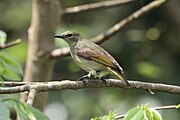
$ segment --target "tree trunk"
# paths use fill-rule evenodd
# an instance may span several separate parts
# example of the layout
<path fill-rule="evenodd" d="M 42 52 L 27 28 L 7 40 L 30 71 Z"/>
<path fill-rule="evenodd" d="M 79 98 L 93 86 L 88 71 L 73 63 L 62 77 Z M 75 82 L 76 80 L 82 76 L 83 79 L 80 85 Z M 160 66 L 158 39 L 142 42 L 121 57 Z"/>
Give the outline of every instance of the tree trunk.
<path fill-rule="evenodd" d="M 32 3 L 32 16 L 31 25 L 28 31 L 28 40 L 29 38 L 28 47 L 28 54 L 25 71 L 24 81 L 28 82 L 35 81 L 48 81 L 50 80 L 52 75 L 53 63 L 51 59 L 50 58 L 50 54 L 51 52 L 54 48 L 54 39 L 53 37 L 55 33 L 60 18 L 62 14 L 61 5 L 60 0 L 33 0 Z M 46 101 L 47 97 L 47 93 L 38 93 L 35 100 L 34 105 L 38 109 L 43 111 Z M 24 94 L 21 97 L 25 102 L 28 96 Z"/>

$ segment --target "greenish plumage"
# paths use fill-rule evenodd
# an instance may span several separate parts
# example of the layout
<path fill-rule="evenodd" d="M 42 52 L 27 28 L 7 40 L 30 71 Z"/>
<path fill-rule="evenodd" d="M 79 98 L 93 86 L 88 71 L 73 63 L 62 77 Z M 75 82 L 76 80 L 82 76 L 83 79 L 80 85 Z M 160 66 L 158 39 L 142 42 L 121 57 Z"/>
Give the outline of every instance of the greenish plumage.
<path fill-rule="evenodd" d="M 94 43 L 90 41 L 83 39 L 79 33 L 72 31 L 66 31 L 60 35 L 54 36 L 57 38 L 61 38 L 63 39 L 69 44 L 70 50 L 71 55 L 76 63 L 84 70 L 89 73 L 87 76 L 81 78 L 83 78 L 93 76 L 96 78 L 101 79 L 110 74 L 113 74 L 117 75 L 120 79 L 125 81 L 128 86 L 129 84 L 127 80 L 124 75 L 124 71 L 123 70 L 114 58 L 106 51 L 101 47 Z"/>

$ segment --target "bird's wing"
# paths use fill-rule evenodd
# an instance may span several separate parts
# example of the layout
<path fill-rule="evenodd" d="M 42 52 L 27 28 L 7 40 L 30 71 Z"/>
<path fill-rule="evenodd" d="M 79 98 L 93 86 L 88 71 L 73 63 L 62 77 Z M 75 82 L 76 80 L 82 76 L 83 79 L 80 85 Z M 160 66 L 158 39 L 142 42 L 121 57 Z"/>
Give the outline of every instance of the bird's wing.
<path fill-rule="evenodd" d="M 76 53 L 77 55 L 86 59 L 92 60 L 101 64 L 106 65 L 119 71 L 123 71 L 122 69 L 116 61 L 110 54 L 100 47 L 95 44 L 91 45 L 91 46 L 92 47 L 84 45 L 82 48 L 77 50 Z"/>
<path fill-rule="evenodd" d="M 92 60 L 99 63 L 110 67 L 113 73 L 119 77 L 120 79 L 125 81 L 128 87 L 130 85 L 126 78 L 125 78 L 123 69 L 120 66 L 114 58 L 106 51 L 104 49 L 93 43 L 89 42 L 87 46 L 86 44 L 87 42 L 86 43 L 82 45 L 81 43 L 81 47 L 77 47 L 75 53 L 79 56 L 89 60 Z"/>

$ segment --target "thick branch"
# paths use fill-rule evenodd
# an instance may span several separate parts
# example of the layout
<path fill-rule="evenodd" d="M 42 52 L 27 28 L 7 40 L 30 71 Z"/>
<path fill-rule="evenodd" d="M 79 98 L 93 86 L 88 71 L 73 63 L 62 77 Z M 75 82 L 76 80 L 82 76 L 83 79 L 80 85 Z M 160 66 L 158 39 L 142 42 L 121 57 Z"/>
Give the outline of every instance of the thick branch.
<path fill-rule="evenodd" d="M 28 54 L 26 63 L 24 81 L 30 81 L 28 82 L 37 81 L 47 81 L 51 79 L 53 67 L 53 61 L 49 59 L 51 52 L 54 48 L 54 43 L 53 36 L 55 33 L 57 25 L 58 25 L 59 19 L 61 15 L 61 4 L 60 0 L 32 0 L 32 18 L 30 27 L 28 31 L 28 37 L 29 41 L 28 42 Z M 39 110 L 43 110 L 46 102 L 47 94 L 42 93 L 37 96 L 34 103 L 34 107 L 38 108 Z M 22 100 L 26 102 L 27 98 L 26 94 L 20 95 Z M 43 101 L 40 100 L 44 99 L 43 100 Z"/>
<path fill-rule="evenodd" d="M 130 85 L 130 87 L 127 87 L 122 81 L 113 79 L 106 79 L 107 83 L 106 86 L 100 86 L 102 85 L 102 81 L 96 80 L 88 81 L 85 85 L 83 82 L 79 81 L 75 81 L 65 80 L 61 81 L 43 82 L 25 82 L 24 85 L 20 86 L 19 86 L 18 82 L 16 82 L 18 86 L 8 88 L 6 87 L 0 87 L 0 94 L 8 94 L 17 93 L 21 92 L 30 91 L 30 88 L 34 88 L 35 89 L 39 92 L 52 91 L 64 90 L 69 89 L 75 90 L 85 88 L 94 88 L 109 87 L 113 87 L 129 89 L 137 89 L 144 90 L 148 91 L 149 88 L 151 91 L 168 92 L 166 93 L 180 94 L 180 86 L 171 85 L 156 83 L 151 83 L 135 81 L 129 81 Z M 13 83 L 11 82 L 2 82 L 4 83 L 0 83 L 0 86 L 8 86 Z M 12 84 L 15 85 L 15 84 L 16 83 Z"/>
<path fill-rule="evenodd" d="M 13 87 L 0 87 L 0 94 L 7 94 L 18 93 L 22 92 L 29 91 L 30 85 L 26 84 L 28 85 L 17 86 Z M 4 86 L 4 85 L 3 84 L 3 86 Z"/>
<path fill-rule="evenodd" d="M 133 0 L 111 0 L 107 1 L 96 3 L 87 4 L 73 7 L 67 8 L 64 10 L 64 14 L 72 14 L 79 13 L 87 11 L 91 11 L 99 9 L 114 7 L 125 4 L 135 1 Z"/>
<path fill-rule="evenodd" d="M 141 8 L 127 17 L 122 20 L 121 21 L 110 28 L 103 33 L 102 33 L 91 39 L 94 42 L 98 44 L 99 44 L 105 41 L 106 40 L 107 40 L 118 32 L 124 27 L 131 22 L 138 18 L 142 16 L 146 13 L 155 8 L 158 7 L 167 1 L 170 1 L 168 0 L 156 0 L 152 2 Z M 66 48 L 62 48 L 64 49 L 57 49 L 53 51 L 52 50 L 51 57 L 51 58 L 55 58 L 61 56 L 67 56 L 69 54 L 69 50 Z"/>

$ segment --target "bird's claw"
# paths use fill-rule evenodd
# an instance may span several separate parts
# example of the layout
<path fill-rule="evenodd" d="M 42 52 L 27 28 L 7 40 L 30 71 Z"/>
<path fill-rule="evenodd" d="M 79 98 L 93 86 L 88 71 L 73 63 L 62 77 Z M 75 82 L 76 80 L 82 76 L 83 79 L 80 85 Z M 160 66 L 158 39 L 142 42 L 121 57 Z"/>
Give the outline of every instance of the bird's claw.
<path fill-rule="evenodd" d="M 102 83 L 101 86 L 106 86 L 107 83 L 105 79 L 101 79 Z"/>
<path fill-rule="evenodd" d="M 84 80 L 80 80 L 84 83 L 82 84 L 87 84 L 88 82 L 88 80 L 86 79 L 82 79 Z"/>
<path fill-rule="evenodd" d="M 78 79 L 78 80 L 83 82 L 85 85 L 88 81 L 86 78 L 86 76 L 83 76 Z"/>

